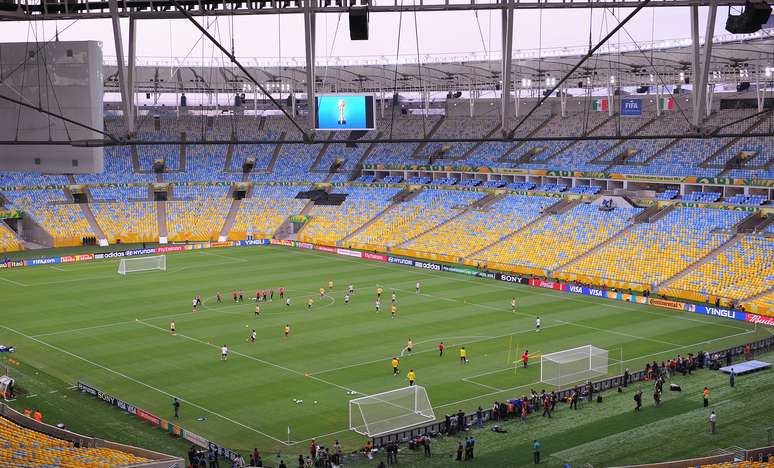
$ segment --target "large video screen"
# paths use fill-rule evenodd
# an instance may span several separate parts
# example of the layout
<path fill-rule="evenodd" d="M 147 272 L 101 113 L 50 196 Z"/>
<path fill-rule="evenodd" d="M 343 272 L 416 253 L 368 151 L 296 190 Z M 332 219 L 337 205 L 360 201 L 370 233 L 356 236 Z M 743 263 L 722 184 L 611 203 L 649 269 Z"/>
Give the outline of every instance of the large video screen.
<path fill-rule="evenodd" d="M 316 100 L 316 129 L 321 130 L 371 130 L 375 128 L 375 108 L 373 95 L 317 95 Z"/>

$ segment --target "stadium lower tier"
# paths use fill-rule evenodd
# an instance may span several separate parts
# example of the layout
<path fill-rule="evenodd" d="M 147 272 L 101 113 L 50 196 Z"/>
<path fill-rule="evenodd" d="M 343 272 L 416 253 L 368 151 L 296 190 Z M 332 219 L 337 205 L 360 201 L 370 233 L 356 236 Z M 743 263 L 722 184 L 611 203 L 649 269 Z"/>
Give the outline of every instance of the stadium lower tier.
<path fill-rule="evenodd" d="M 103 468 L 127 466 L 149 462 L 150 460 L 109 448 L 85 448 L 75 447 L 72 442 L 59 439 L 22 427 L 7 419 L 0 417 L 0 467 L 61 467 L 84 468 Z"/>
<path fill-rule="evenodd" d="M 142 195 L 140 190 L 108 190 L 120 200 L 79 205 L 69 203 L 63 189 L 19 190 L 3 192 L 13 208 L 21 210 L 52 236 L 54 246 L 81 244 L 82 236 L 95 236 L 86 215 L 90 212 L 109 243 L 156 242 L 163 233 L 165 220 L 167 237 L 172 242 L 216 240 L 222 232 L 233 240 L 274 237 L 285 222 L 292 218 L 298 228 L 296 239 L 310 243 L 359 248 L 486 267 L 512 272 L 539 275 L 603 286 L 654 292 L 702 302 L 719 298 L 724 305 L 733 301 L 752 306 L 759 311 L 774 311 L 774 240 L 770 231 L 749 234 L 736 231 L 752 212 L 724 209 L 722 205 L 690 207 L 661 200 L 661 213 L 653 222 L 634 221 L 643 208 L 620 206 L 608 211 L 589 200 L 572 200 L 551 194 L 535 195 L 433 188 L 392 188 L 363 185 L 337 185 L 329 190 L 346 196 L 341 205 L 319 205 L 294 197 L 309 186 L 255 184 L 239 203 L 227 197 L 227 186 L 176 185 L 172 202 L 135 201 L 126 197 Z M 23 248 L 13 231 L 0 225 L 0 251 L 13 251 Z"/>

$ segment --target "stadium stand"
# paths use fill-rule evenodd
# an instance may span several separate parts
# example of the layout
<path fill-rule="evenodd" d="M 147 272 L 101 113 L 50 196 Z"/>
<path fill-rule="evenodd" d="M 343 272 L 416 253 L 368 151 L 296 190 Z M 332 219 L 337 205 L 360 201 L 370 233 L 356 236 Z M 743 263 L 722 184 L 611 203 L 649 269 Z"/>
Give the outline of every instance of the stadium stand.
<path fill-rule="evenodd" d="M 405 247 L 416 251 L 447 255 L 453 257 L 466 257 L 487 245 L 491 244 L 517 230 L 537 218 L 545 208 L 555 203 L 556 199 L 537 196 L 509 195 L 484 210 L 470 210 L 457 218 L 430 231 L 407 243 Z"/>
<path fill-rule="evenodd" d="M 113 449 L 104 447 L 87 448 L 83 447 L 77 447 L 71 442 L 59 439 L 22 427 L 3 417 L 0 417 L 0 466 L 33 467 L 74 467 L 85 468 L 120 467 L 150 462 L 151 460 Z"/>
<path fill-rule="evenodd" d="M 477 199 L 482 198 L 483 194 L 477 192 L 449 191 L 433 189 L 427 189 L 421 191 L 417 196 L 407 202 L 399 204 L 351 239 L 351 243 L 392 247 L 412 238 L 458 214 L 458 210 L 463 208 Z"/>
<path fill-rule="evenodd" d="M 22 250 L 22 246 L 19 241 L 16 235 L 4 222 L 0 222 L 0 252 L 13 252 L 17 251 Z"/>
<path fill-rule="evenodd" d="M 94 234 L 88 222 L 84 216 L 80 206 L 68 203 L 62 190 L 56 189 L 43 189 L 41 190 L 13 191 L 6 191 L 2 193 L 12 202 L 14 206 L 30 215 L 53 237 L 54 247 L 80 245 L 84 236 L 93 236 Z"/>
<path fill-rule="evenodd" d="M 167 227 L 169 241 L 216 240 L 220 232 L 231 204 L 231 200 L 225 197 L 228 191 L 228 187 L 222 186 L 192 186 L 178 185 L 173 188 L 176 201 L 166 201 Z"/>
<path fill-rule="evenodd" d="M 123 200 L 118 202 L 106 203 L 94 203 L 90 204 L 91 209 L 98 224 L 110 243 L 123 242 L 154 242 L 158 240 L 159 236 L 157 210 L 154 202 L 130 202 Z"/>
<path fill-rule="evenodd" d="M 242 200 L 229 235 L 229 239 L 242 240 L 250 236 L 257 238 L 271 238 L 287 217 L 299 213 L 305 205 L 307 200 L 294 198 L 297 193 L 305 188 L 301 186 L 278 186 L 254 185 L 250 197 Z"/>
<path fill-rule="evenodd" d="M 328 245 L 333 245 L 355 231 L 359 227 L 365 224 L 380 212 L 389 206 L 391 198 L 400 190 L 391 188 L 346 187 L 347 198 L 341 206 L 315 206 L 310 213 L 311 218 L 299 235 L 300 240 Z"/>
<path fill-rule="evenodd" d="M 641 208 L 617 208 L 612 211 L 600 211 L 598 207 L 590 204 L 580 204 L 559 215 L 547 215 L 522 229 L 518 234 L 490 247 L 476 255 L 473 259 L 495 265 L 528 267 L 533 270 L 553 270 L 605 241 L 629 225 L 633 217 L 640 212 Z"/>
<path fill-rule="evenodd" d="M 140 186 L 138 187 L 90 187 L 89 192 L 94 200 L 110 200 L 119 201 L 145 199 L 148 198 L 148 186 Z"/>
<path fill-rule="evenodd" d="M 680 278 L 669 286 L 669 290 L 688 291 L 698 293 L 695 299 L 700 300 L 709 297 L 722 297 L 734 300 L 741 300 L 758 294 L 770 288 L 774 282 L 774 239 L 756 236 L 746 236 L 734 241 L 732 245 L 707 261 L 690 270 L 690 273 Z"/>
<path fill-rule="evenodd" d="M 731 234 L 711 231 L 719 229 L 727 229 L 743 219 L 748 213 L 706 208 L 678 208 L 652 224 L 635 224 L 600 249 L 567 266 L 562 272 L 589 279 L 594 284 L 614 285 L 618 282 L 632 283 L 630 287 L 641 289 L 650 288 L 670 278 L 694 262 L 700 259 L 731 238 Z"/>

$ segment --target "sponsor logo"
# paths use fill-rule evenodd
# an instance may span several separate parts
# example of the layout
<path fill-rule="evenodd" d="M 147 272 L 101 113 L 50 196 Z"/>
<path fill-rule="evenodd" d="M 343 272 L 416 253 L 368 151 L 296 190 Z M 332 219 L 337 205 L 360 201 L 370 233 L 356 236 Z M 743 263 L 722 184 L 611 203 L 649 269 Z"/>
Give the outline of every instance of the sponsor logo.
<path fill-rule="evenodd" d="M 115 399 L 115 406 L 116 406 L 120 409 L 130 414 L 135 415 L 137 411 L 137 407 L 131 404 L 119 399 Z"/>
<path fill-rule="evenodd" d="M 124 252 L 125 256 L 130 256 L 143 255 L 156 253 L 156 249 L 154 248 L 148 248 L 144 249 L 139 249 L 129 250 Z"/>
<path fill-rule="evenodd" d="M 336 249 L 336 253 L 339 255 L 354 257 L 361 258 L 362 256 L 361 252 L 347 249 L 342 249 L 338 248 L 340 249 Z"/>
<path fill-rule="evenodd" d="M 80 255 L 76 255 L 73 257 L 75 262 L 85 261 L 89 261 L 94 259 L 94 254 L 84 254 Z"/>
<path fill-rule="evenodd" d="M 103 259 L 115 258 L 122 257 L 126 256 L 126 252 L 122 251 L 117 251 L 115 252 L 109 252 L 95 255 L 95 258 L 97 258 L 97 255 L 101 255 Z"/>
<path fill-rule="evenodd" d="M 655 298 L 649 299 L 649 303 L 656 306 L 679 310 L 684 310 L 684 303 L 676 301 L 667 300 Z"/>
<path fill-rule="evenodd" d="M 314 247 L 314 245 L 309 243 L 300 242 L 296 242 L 296 246 L 297 248 L 306 249 L 313 249 Z"/>
<path fill-rule="evenodd" d="M 269 243 L 267 240 L 263 239 L 258 240 L 252 239 L 248 240 L 240 241 L 240 245 L 246 246 L 261 245 L 265 245 Z"/>
<path fill-rule="evenodd" d="M 517 276 L 510 275 L 504 274 L 500 274 L 499 277 L 500 280 L 505 282 L 520 283 L 521 283 L 521 278 Z"/>
<path fill-rule="evenodd" d="M 531 286 L 544 288 L 549 289 L 560 290 L 560 291 L 564 290 L 564 286 L 560 283 L 549 281 L 532 279 L 529 283 Z"/>
<path fill-rule="evenodd" d="M 317 250 L 319 251 L 331 253 L 336 253 L 336 249 L 331 247 L 323 246 L 317 246 Z"/>
<path fill-rule="evenodd" d="M 100 253 L 96 253 L 94 257 L 96 261 L 97 260 L 104 259 L 104 254 Z"/>
<path fill-rule="evenodd" d="M 156 426 L 159 426 L 161 422 L 160 418 L 144 410 L 137 408 L 136 411 L 136 416 L 140 419 L 144 420 Z"/>
<path fill-rule="evenodd" d="M 436 264 L 427 262 L 423 262 L 415 261 L 414 263 L 414 267 L 438 271 L 442 270 L 441 269 L 441 265 Z"/>
<path fill-rule="evenodd" d="M 188 441 L 200 447 L 204 448 L 208 447 L 209 441 L 206 439 L 196 434 L 186 430 L 183 433 L 183 438 Z"/>
<path fill-rule="evenodd" d="M 597 289 L 588 289 L 588 290 L 587 294 L 591 296 L 600 297 L 605 297 L 605 291 Z"/>
<path fill-rule="evenodd" d="M 78 388 L 81 392 L 89 394 L 93 396 L 97 396 L 98 394 L 98 390 L 91 386 L 87 384 L 80 382 L 78 382 Z"/>
<path fill-rule="evenodd" d="M 404 265 L 412 266 L 414 265 L 414 261 L 413 260 L 396 257 L 389 256 L 386 260 L 390 263 L 394 263 Z"/>
<path fill-rule="evenodd" d="M 745 320 L 744 312 L 741 312 L 713 307 L 705 306 L 695 307 L 695 312 L 701 314 L 720 317 L 737 320 Z"/>
<path fill-rule="evenodd" d="M 60 258 L 61 263 L 71 263 L 76 261 L 74 256 L 64 256 Z"/>
<path fill-rule="evenodd" d="M 774 326 L 774 317 L 757 315 L 758 314 L 746 313 L 746 321 L 753 323 L 761 324 L 769 326 Z"/>
<path fill-rule="evenodd" d="M 157 247 L 155 248 L 153 253 L 161 253 L 176 252 L 180 252 L 185 250 L 184 246 L 179 245 L 177 246 L 163 246 Z"/>
<path fill-rule="evenodd" d="M 568 287 L 568 291 L 572 293 L 579 294 L 585 294 L 584 289 L 584 288 L 580 286 L 571 285 L 569 286 Z"/>
<path fill-rule="evenodd" d="M 374 254 L 366 252 L 363 252 L 363 256 L 362 258 L 379 261 L 385 262 L 387 261 L 387 257 L 386 255 Z"/>
<path fill-rule="evenodd" d="M 28 266 L 46 265 L 51 264 L 56 264 L 60 262 L 60 259 L 57 257 L 55 258 L 51 257 L 53 258 L 49 258 L 33 259 L 28 261 Z"/>

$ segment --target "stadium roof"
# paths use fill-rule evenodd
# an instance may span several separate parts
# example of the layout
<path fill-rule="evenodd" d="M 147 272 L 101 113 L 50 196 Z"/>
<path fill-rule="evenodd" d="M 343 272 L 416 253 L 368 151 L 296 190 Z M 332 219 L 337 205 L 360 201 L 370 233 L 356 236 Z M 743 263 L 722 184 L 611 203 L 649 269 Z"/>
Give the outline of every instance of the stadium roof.
<path fill-rule="evenodd" d="M 437 55 L 420 57 L 417 65 L 417 56 L 383 57 L 355 57 L 317 58 L 317 92 L 410 91 L 466 91 L 472 89 L 494 90 L 500 83 L 500 52 L 485 56 L 481 54 L 459 55 Z M 575 72 L 568 82 L 568 88 L 576 88 L 580 82 L 585 87 L 606 87 L 611 82 L 617 86 L 664 85 L 691 84 L 691 39 L 659 41 L 647 44 L 608 44 Z M 224 60 L 179 60 L 138 58 L 136 89 L 140 92 L 154 91 L 163 92 L 216 92 L 253 91 L 244 74 Z M 753 35 L 724 35 L 715 37 L 710 68 L 710 79 L 713 84 L 735 85 L 742 81 L 769 81 L 774 70 L 774 31 L 763 30 Z M 547 78 L 562 78 L 587 52 L 582 48 L 555 48 L 551 49 L 513 51 L 513 82 L 517 88 L 522 87 L 522 80 L 530 80 L 532 88 L 543 86 Z M 241 62 L 255 78 L 270 90 L 286 93 L 290 90 L 305 92 L 306 71 L 303 57 L 282 59 L 239 58 Z M 118 86 L 115 60 L 108 57 L 105 62 L 105 91 L 116 91 Z"/>

